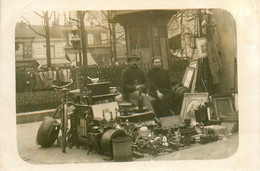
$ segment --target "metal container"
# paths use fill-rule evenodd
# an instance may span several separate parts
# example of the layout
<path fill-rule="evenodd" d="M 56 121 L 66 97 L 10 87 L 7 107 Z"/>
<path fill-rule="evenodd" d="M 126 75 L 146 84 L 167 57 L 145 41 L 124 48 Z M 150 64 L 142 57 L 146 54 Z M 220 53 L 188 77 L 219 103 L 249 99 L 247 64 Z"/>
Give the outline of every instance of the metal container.
<path fill-rule="evenodd" d="M 128 137 L 117 137 L 112 139 L 113 149 L 113 159 L 115 162 L 119 162 L 132 161 L 132 149 L 131 147 L 132 143 L 132 139 Z"/>
<path fill-rule="evenodd" d="M 114 138 L 121 137 L 125 137 L 127 136 L 125 132 L 122 130 L 110 129 L 106 131 L 103 135 L 101 139 L 101 149 L 103 153 L 103 154 L 108 155 L 113 155 L 112 139 Z"/>

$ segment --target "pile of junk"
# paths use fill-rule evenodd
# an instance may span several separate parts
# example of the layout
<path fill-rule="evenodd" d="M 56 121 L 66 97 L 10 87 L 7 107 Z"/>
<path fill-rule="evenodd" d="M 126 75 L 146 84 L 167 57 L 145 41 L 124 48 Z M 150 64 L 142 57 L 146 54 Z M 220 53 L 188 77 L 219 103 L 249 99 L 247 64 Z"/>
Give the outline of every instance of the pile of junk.
<path fill-rule="evenodd" d="M 159 122 L 158 120 L 153 112 L 149 111 L 145 108 L 133 107 L 131 103 L 121 102 L 123 103 L 118 103 L 118 108 L 114 108 L 114 111 L 106 110 L 102 110 L 102 117 L 94 117 L 88 114 L 86 105 L 76 105 L 75 109 L 69 117 L 70 122 L 70 127 L 67 139 L 67 146 L 71 149 L 74 145 L 78 148 L 82 146 L 89 151 L 86 153 L 92 152 L 104 155 L 106 160 L 113 160 L 117 162 L 126 161 L 131 161 L 135 158 L 140 158 L 144 157 L 161 155 L 190 147 L 197 143 L 204 144 L 221 139 L 237 130 L 237 123 L 226 120 L 209 118 L 208 111 L 208 104 L 200 105 L 197 109 L 193 110 L 195 119 L 186 117 L 177 124 L 169 120 L 170 124 L 164 124 L 163 118 Z M 60 146 L 60 137 L 57 132 L 53 134 L 53 130 L 60 130 L 58 129 L 51 129 L 46 140 L 49 142 L 47 146 L 51 146 L 57 140 L 57 146 Z M 39 140 L 38 139 L 38 144 L 44 146 Z M 55 119 L 49 117 L 49 120 L 53 120 L 52 124 Z M 171 116 L 180 118 L 182 116 Z M 236 123 L 230 126 L 229 125 L 230 123 Z M 164 120 L 168 120 L 166 116 Z M 60 124 L 56 124 L 57 128 Z"/>

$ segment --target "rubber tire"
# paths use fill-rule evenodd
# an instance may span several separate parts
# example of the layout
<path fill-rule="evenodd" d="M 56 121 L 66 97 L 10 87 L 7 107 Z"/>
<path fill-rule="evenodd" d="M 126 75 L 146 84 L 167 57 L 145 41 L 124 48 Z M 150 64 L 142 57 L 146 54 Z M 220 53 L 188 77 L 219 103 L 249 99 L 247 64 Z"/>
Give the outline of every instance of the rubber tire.
<path fill-rule="evenodd" d="M 48 147 L 52 146 L 56 139 L 57 139 L 59 132 L 59 128 L 57 129 L 56 130 L 54 124 L 58 124 L 57 120 L 56 120 L 53 118 L 47 117 L 42 123 L 39 128 L 37 133 L 36 140 L 37 144 L 42 146 L 43 147 Z"/>
<path fill-rule="evenodd" d="M 68 119 L 68 115 L 67 104 L 65 104 L 62 113 L 63 111 L 62 116 L 63 114 L 61 129 L 62 127 L 62 140 L 61 144 L 62 148 L 62 152 L 64 153 L 66 152 L 67 140 L 67 135 Z"/>

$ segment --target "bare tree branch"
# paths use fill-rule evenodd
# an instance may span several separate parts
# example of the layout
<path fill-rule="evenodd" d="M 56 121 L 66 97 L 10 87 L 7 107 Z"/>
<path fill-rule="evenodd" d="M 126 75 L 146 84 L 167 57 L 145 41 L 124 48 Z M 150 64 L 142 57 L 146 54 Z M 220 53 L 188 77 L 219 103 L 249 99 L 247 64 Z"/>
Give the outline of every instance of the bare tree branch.
<path fill-rule="evenodd" d="M 106 18 L 108 19 L 108 15 L 103 11 L 101 9 L 101 11 Z"/>
<path fill-rule="evenodd" d="M 75 19 L 69 17 L 69 19 L 75 21 L 79 23 L 79 21 Z"/>
<path fill-rule="evenodd" d="M 91 17 L 95 17 L 94 18 L 99 24 L 101 27 L 101 24 L 97 17 L 91 13 L 88 13 L 93 16 Z"/>
<path fill-rule="evenodd" d="M 126 35 L 124 34 L 122 34 L 122 35 L 116 38 L 116 40 L 118 40 Z"/>
<path fill-rule="evenodd" d="M 22 17 L 28 24 L 28 26 L 32 31 L 38 35 L 43 37 L 46 38 L 46 35 L 42 34 L 38 32 L 32 27 L 30 23 L 26 18 Z"/>
<path fill-rule="evenodd" d="M 50 20 L 53 14 L 53 12 L 51 12 L 50 17 L 47 19 Z"/>
<path fill-rule="evenodd" d="M 54 22 L 53 26 L 64 27 L 62 28 L 71 27 L 71 25 L 66 26 L 68 25 L 63 25 L 55 24 Z"/>
<path fill-rule="evenodd" d="M 35 11 L 33 11 L 34 13 L 42 18 L 43 18 L 45 17 L 41 15 Z"/>
<path fill-rule="evenodd" d="M 97 26 L 103 28 L 107 30 L 108 30 L 110 29 L 104 26 L 103 27 L 101 23 L 96 16 L 91 13 L 88 14 L 93 15 L 91 16 L 95 18 L 94 19 L 100 24 L 96 25 Z"/>
<path fill-rule="evenodd" d="M 110 29 L 106 27 L 101 25 L 95 25 L 98 27 L 104 28 L 104 29 L 108 30 Z"/>

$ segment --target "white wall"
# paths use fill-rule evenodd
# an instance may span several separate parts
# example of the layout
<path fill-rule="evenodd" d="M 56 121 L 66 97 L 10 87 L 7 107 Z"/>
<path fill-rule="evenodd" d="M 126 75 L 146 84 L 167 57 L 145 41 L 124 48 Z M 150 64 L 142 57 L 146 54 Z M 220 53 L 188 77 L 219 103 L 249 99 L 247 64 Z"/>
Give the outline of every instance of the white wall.
<path fill-rule="evenodd" d="M 66 45 L 66 40 L 64 39 L 51 39 L 51 44 L 50 42 L 51 48 L 51 58 L 64 58 L 65 56 L 65 49 L 64 49 Z M 32 50 L 33 58 L 36 59 L 45 59 L 46 57 L 46 51 L 44 46 L 46 46 L 45 39 L 37 39 L 33 41 L 32 46 Z"/>

